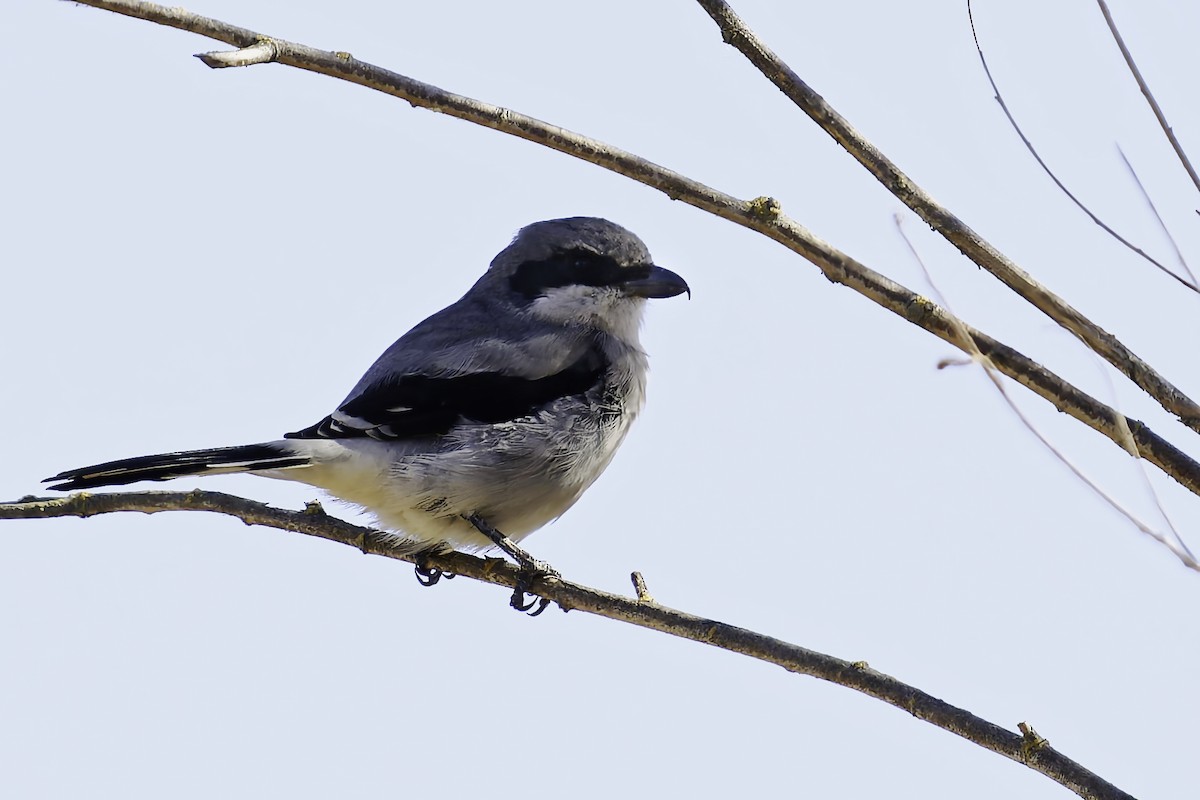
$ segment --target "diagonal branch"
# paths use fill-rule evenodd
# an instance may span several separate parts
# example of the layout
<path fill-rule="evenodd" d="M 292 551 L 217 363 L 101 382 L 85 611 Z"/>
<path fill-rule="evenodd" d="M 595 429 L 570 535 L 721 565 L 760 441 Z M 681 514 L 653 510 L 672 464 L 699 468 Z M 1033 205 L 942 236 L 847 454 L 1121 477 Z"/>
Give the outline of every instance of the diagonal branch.
<path fill-rule="evenodd" d="M 1106 223 L 1075 195 L 1047 164 L 1019 124 L 1004 99 L 987 61 L 976 29 L 970 0 L 968 0 L 967 11 L 972 34 L 985 76 L 991 86 L 996 100 L 1012 128 L 1036 162 L 1065 196 L 1097 225 L 1114 239 L 1132 252 L 1138 255 L 1162 272 L 1192 291 L 1200 293 L 1200 287 L 1176 273 L 1127 239 Z"/>
<path fill-rule="evenodd" d="M 271 55 L 276 62 L 347 81 L 406 100 L 413 104 L 512 135 L 597 165 L 664 192 L 668 196 L 765 235 L 811 261 L 832 281 L 850 287 L 879 305 L 969 354 L 977 347 L 1004 373 L 1129 452 L 1126 426 L 1132 431 L 1137 453 L 1194 493 L 1200 496 L 1200 465 L 1139 421 L 1126 418 L 1031 359 L 971 327 L 927 299 L 858 262 L 817 237 L 781 212 L 778 202 L 765 197 L 744 201 L 613 146 L 522 114 L 447 91 L 353 58 L 349 53 L 324 51 L 274 38 L 179 9 L 131 0 L 77 0 L 77 2 L 195 33 L 247 49 L 237 56 L 204 54 L 205 63 L 261 63 Z M 963 330 L 975 339 L 973 343 L 961 340 Z"/>
<path fill-rule="evenodd" d="M 1119 144 L 1117 144 L 1116 149 L 1121 160 L 1158 225 L 1160 230 L 1170 245 L 1180 265 L 1187 274 L 1191 284 L 1196 285 L 1197 280 L 1188 263 L 1177 241 L 1170 231 L 1164 219 L 1158 210 L 1145 185 L 1140 178 L 1137 172 Z"/>
<path fill-rule="evenodd" d="M 1127 65 L 1177 156 L 1195 185 L 1200 191 L 1200 178 L 1175 135 L 1162 110 L 1142 75 L 1124 41 L 1115 23 L 1105 0 L 1097 0 L 1108 27 Z"/>
<path fill-rule="evenodd" d="M 858 662 L 846 661 L 735 626 L 668 608 L 651 600 L 624 597 L 563 580 L 542 578 L 535 581 L 531 590 L 568 610 L 577 610 L 720 648 L 850 688 L 906 711 L 923 720 L 1042 773 L 1085 798 L 1116 800 L 1128 795 L 1054 749 L 1033 731 L 1018 735 Z M 78 493 L 65 498 L 25 498 L 13 503 L 0 503 L 0 519 L 83 517 L 123 511 L 150 513 L 173 510 L 202 510 L 234 516 L 249 525 L 261 525 L 317 537 L 352 546 L 367 554 L 380 555 L 514 589 L 521 575 L 518 569 L 499 559 L 480 558 L 456 552 L 421 555 L 383 533 L 327 516 L 315 502 L 302 511 L 282 510 L 229 494 L 205 491 L 181 492 L 152 491 L 104 494 Z M 646 590 L 643 580 L 638 596 Z"/>
<path fill-rule="evenodd" d="M 1130 350 L 1113 335 L 1101 328 L 1037 281 L 935 200 L 862 135 L 753 33 L 724 0 L 696 0 L 718 25 L 725 41 L 738 50 L 766 77 L 868 170 L 890 191 L 972 261 L 990 272 L 1023 298 L 1047 315 L 1120 371 L 1167 410 L 1195 431 L 1200 432 L 1200 406 Z"/>
<path fill-rule="evenodd" d="M 1027 430 L 1061 463 L 1100 498 L 1141 532 L 1168 549 L 1188 569 L 1200 572 L 1200 563 L 1181 538 L 1162 505 L 1143 465 L 1141 472 L 1146 484 L 1170 530 L 1172 535 L 1168 536 L 1150 527 L 1103 489 L 1049 439 L 1019 407 L 1010 395 L 997 373 L 995 366 L 981 351 L 972 352 L 970 363 L 978 363 L 1012 412 Z M 901 216 L 897 214 L 895 220 L 896 228 L 933 291 L 934 296 L 948 309 L 949 304 L 939 290 L 933 277 L 914 245 L 903 229 Z M 1136 445 L 1129 444 L 1127 448 L 1136 453 Z M 1108 372 L 1101 369 L 1104 378 L 1110 378 Z M 969 336 L 963 333 L 963 338 L 970 340 Z M 944 362 L 938 368 L 950 365 Z"/>

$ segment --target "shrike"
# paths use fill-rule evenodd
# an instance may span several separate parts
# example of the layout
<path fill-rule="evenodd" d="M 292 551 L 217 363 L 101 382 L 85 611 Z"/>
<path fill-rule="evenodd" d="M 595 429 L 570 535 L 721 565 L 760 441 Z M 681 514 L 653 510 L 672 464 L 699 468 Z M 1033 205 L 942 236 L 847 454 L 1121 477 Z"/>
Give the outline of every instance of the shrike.
<path fill-rule="evenodd" d="M 73 490 L 192 476 L 243 472 L 309 484 L 371 512 L 383 528 L 419 545 L 472 550 L 492 545 L 468 519 L 479 518 L 516 542 L 567 511 L 606 468 L 644 402 L 647 360 L 637 337 L 646 298 L 668 298 L 690 290 L 681 276 L 654 264 L 644 242 L 627 230 L 604 219 L 579 217 L 538 222 L 523 228 L 461 299 L 417 325 L 384 352 L 334 412 L 314 425 L 265 443 L 143 456 L 65 471 L 47 480 L 55 490 Z"/>

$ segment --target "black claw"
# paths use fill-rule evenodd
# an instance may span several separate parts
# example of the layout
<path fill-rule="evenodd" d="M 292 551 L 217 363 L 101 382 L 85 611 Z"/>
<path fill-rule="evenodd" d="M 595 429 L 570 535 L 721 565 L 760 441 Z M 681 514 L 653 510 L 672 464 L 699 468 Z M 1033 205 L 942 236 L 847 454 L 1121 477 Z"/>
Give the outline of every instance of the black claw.
<path fill-rule="evenodd" d="M 530 594 L 521 587 L 516 587 L 510 600 L 510 606 L 516 610 L 524 613 L 528 612 L 529 616 L 534 617 L 538 616 L 549 606 L 552 601 L 546 598 L 531 594 L 528 602 L 525 601 L 525 595 Z"/>
<path fill-rule="evenodd" d="M 414 563 L 414 569 L 418 582 L 423 586 L 429 587 L 435 585 L 442 579 L 450 580 L 456 577 L 454 573 L 445 572 L 437 568 L 428 566 L 423 556 L 418 556 L 418 560 Z"/>
<path fill-rule="evenodd" d="M 435 546 L 416 553 L 414 569 L 418 582 L 423 586 L 429 587 L 437 584 L 443 579 L 450 580 L 455 577 L 455 573 L 450 573 L 428 565 L 428 558 L 438 555 L 447 551 Z"/>
<path fill-rule="evenodd" d="M 533 608 L 536 604 L 537 596 L 533 595 L 533 599 L 526 603 L 525 601 L 526 591 L 520 586 L 514 588 L 513 593 L 510 599 L 510 606 L 514 609 L 520 612 L 526 612 Z"/>
<path fill-rule="evenodd" d="M 541 614 L 550 604 L 551 600 L 537 595 L 531 591 L 531 586 L 534 581 L 548 574 L 538 571 L 528 571 L 522 570 L 510 600 L 510 606 L 523 613 L 528 612 L 530 617 L 535 617 Z M 526 594 L 530 595 L 530 599 L 526 602 Z"/>
<path fill-rule="evenodd" d="M 429 587 L 435 585 L 442 579 L 443 575 L 442 571 L 436 568 L 428 567 L 420 563 L 414 564 L 414 570 L 418 581 L 422 586 Z"/>

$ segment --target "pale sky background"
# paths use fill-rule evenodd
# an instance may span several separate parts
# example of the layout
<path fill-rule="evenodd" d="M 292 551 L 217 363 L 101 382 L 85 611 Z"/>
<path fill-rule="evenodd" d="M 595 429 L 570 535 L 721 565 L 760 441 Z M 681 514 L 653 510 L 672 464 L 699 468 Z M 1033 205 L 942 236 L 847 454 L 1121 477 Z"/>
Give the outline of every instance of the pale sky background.
<path fill-rule="evenodd" d="M 588 164 L 340 82 L 275 65 L 211 72 L 191 55 L 222 46 L 194 35 L 52 0 L 21 0 L 0 6 L 4 108 L 0 254 L 5 276 L 0 332 L 6 441 L 0 464 L 0 498 L 15 500 L 61 469 L 143 453 L 267 440 L 322 418 L 388 343 L 463 292 L 522 224 L 577 213 L 609 217 L 643 236 L 658 261 L 688 278 L 695 299 L 654 302 L 644 332 L 653 367 L 648 408 L 611 468 L 572 511 L 525 543 L 575 581 L 624 593 L 636 568 L 660 601 L 873 666 L 1011 729 L 1026 720 L 1063 752 L 1141 798 L 1194 797 L 1200 703 L 1199 577 L 1112 512 L 1026 432 L 978 368 L 935 369 L 953 349 L 841 286 L 778 245 Z M 0 525 L 0 794 L 14 798 L 406 797 L 434 791 L 442 796 L 1068 798 L 1048 779 L 858 693 L 730 654 L 575 612 L 528 619 L 508 609 L 506 592 L 462 579 L 425 590 L 405 564 L 211 514 L 178 514 L 19 522 Z M 355 57 L 606 140 L 744 198 L 768 194 L 819 236 L 915 290 L 930 291 L 892 224 L 898 203 L 731 49 L 695 3 L 443 2 L 195 0 L 189 10 Z M 1198 298 L 1113 243 L 1052 187 L 1005 123 L 977 62 L 963 2 L 737 2 L 740 13 L 805 79 L 938 199 L 1193 396 L 1200 397 Z M 1119 162 L 1115 142 L 1126 148 L 1187 254 L 1200 264 L 1198 195 L 1176 163 L 1091 2 L 981 1 L 975 10 L 981 38 L 1008 102 L 1065 182 L 1122 232 L 1165 260 L 1171 252 Z M 1110 380 L 1073 340 L 905 213 L 905 225 L 954 310 L 1200 456 L 1200 444 L 1120 376 Z M 1184 144 L 1200 160 L 1196 2 L 1111 0 L 1112 10 Z M 1137 466 L 1109 442 L 1014 385 L 1010 392 L 1049 437 L 1122 502 L 1161 527 Z M 203 484 L 295 509 L 315 491 L 250 477 L 224 477 Z M 1150 479 L 1193 548 L 1200 548 L 1200 500 L 1155 472 Z"/>

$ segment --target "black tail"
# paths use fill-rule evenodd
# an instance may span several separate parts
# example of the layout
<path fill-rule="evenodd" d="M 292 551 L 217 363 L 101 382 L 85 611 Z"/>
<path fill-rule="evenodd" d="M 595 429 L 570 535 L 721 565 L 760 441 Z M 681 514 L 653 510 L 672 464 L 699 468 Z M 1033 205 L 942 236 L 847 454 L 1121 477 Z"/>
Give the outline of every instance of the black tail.
<path fill-rule="evenodd" d="M 54 484 L 49 489 L 63 491 L 86 489 L 104 486 L 122 485 L 143 481 L 161 481 L 184 476 L 240 472 L 301 466 L 309 464 L 309 459 L 280 444 L 263 443 L 251 445 L 176 452 L 132 458 L 64 471 L 42 482 Z"/>

